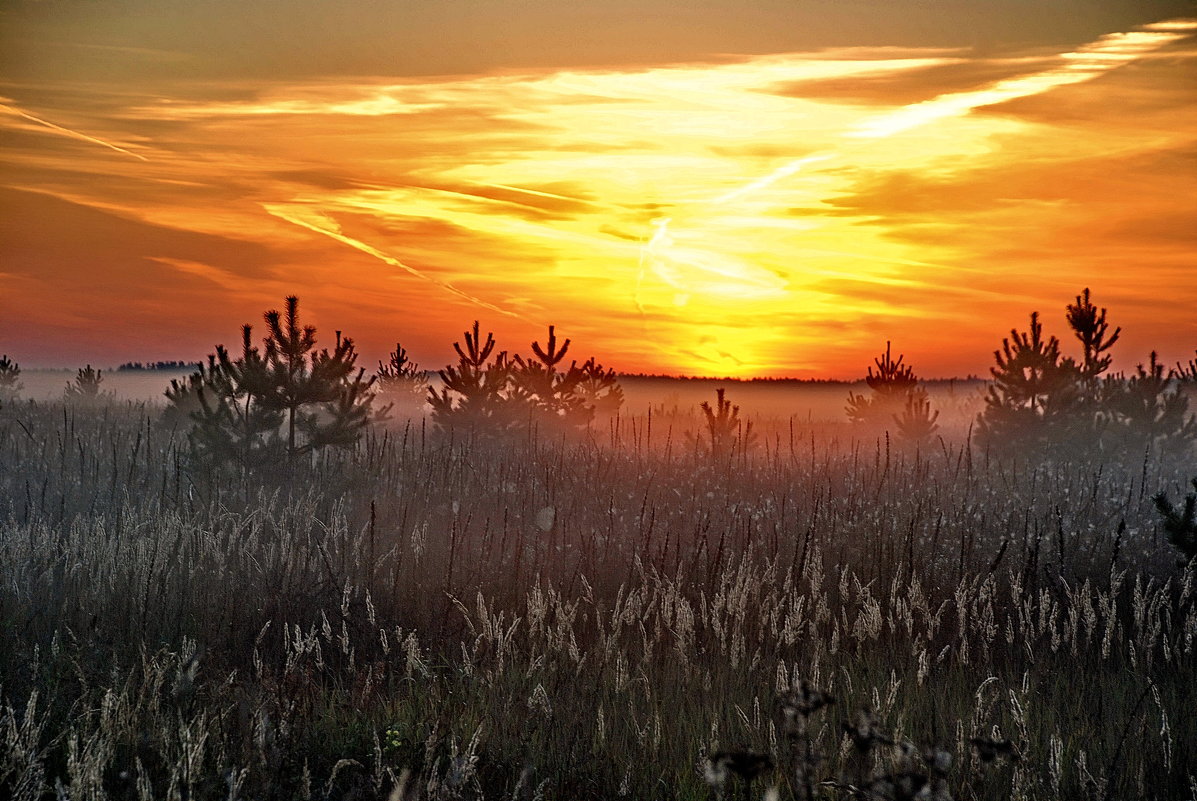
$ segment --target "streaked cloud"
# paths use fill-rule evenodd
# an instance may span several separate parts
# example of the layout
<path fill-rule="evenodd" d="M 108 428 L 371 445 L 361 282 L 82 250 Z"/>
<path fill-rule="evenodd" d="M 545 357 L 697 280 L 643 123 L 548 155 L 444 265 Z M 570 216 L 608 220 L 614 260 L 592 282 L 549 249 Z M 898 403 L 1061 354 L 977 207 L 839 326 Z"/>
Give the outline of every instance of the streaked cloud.
<path fill-rule="evenodd" d="M 717 374 L 858 374 L 884 340 L 892 339 L 928 374 L 982 372 L 995 341 L 1035 307 L 1049 314 L 1087 284 L 1127 331 L 1127 343 L 1186 353 L 1184 324 L 1147 306 L 1143 286 L 1176 279 L 1194 244 L 1184 233 L 1197 127 L 1195 21 L 1177 20 L 1101 37 L 1086 46 L 979 54 L 955 47 L 847 48 L 653 66 L 522 70 L 463 76 L 157 82 L 119 87 L 9 85 L 0 131 L 11 143 L 3 157 L 7 204 L 46 218 L 0 246 L 16 305 L 35 310 L 57 298 L 58 350 L 89 330 L 88 309 L 125 301 L 130 322 L 112 331 L 106 349 L 132 347 L 138 320 L 167 328 L 154 341 L 193 342 L 196 318 L 207 315 L 202 331 L 231 330 L 289 291 L 312 297 L 318 326 L 345 329 L 371 354 L 381 355 L 401 338 L 426 365 L 448 358 L 448 344 L 477 316 L 518 348 L 555 322 L 582 347 L 622 369 Z M 195 357 L 194 353 L 124 351 L 112 360 Z M 175 320 L 152 306 L 188 306 Z"/>

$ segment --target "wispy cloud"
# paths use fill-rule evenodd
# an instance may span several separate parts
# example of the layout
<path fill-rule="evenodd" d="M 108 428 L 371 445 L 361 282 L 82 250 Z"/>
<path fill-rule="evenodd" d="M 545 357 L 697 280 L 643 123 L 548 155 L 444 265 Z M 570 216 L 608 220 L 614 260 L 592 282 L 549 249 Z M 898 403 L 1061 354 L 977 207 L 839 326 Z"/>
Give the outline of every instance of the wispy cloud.
<path fill-rule="evenodd" d="M 568 327 L 575 340 L 622 368 L 715 373 L 859 372 L 879 342 L 894 338 L 931 373 L 979 372 L 995 333 L 1021 321 L 1029 305 L 1064 301 L 1088 282 L 1116 312 L 1118 298 L 1131 305 L 1143 280 L 1168 277 L 1191 252 L 1191 241 L 1152 221 L 1184 219 L 1184 153 L 1192 153 L 1197 103 L 1190 79 L 1197 22 L 1177 20 L 1106 37 L 1064 52 L 1006 52 L 983 56 L 956 49 L 873 48 L 720 59 L 717 63 L 593 70 L 544 70 L 474 76 L 180 84 L 116 91 L 83 108 L 84 89 L 43 103 L 7 105 L 0 126 L 20 134 L 6 154 L 8 182 L 148 224 L 155 236 L 125 243 L 172 280 L 233 296 L 238 278 L 258 297 L 290 279 L 298 290 L 315 285 L 365 349 L 389 347 L 406 324 L 418 341 L 447 343 L 459 334 L 462 313 L 492 318 L 513 337 L 533 337 L 546 322 Z M 86 262 L 108 242 L 98 225 L 44 245 L 57 258 Z M 186 233 L 255 243 L 264 271 L 220 248 L 170 248 L 167 242 Z M 34 129 L 104 147 L 141 161 L 115 160 L 98 148 L 46 147 Z M 1137 312 L 1123 327 L 1165 337 L 1174 319 Z M 47 260 L 43 280 L 65 296 L 74 292 L 65 272 Z M 20 111 L 25 106 L 84 131 L 70 130 Z"/>
<path fill-rule="evenodd" d="M 305 208 L 290 208 L 264 203 L 264 208 L 272 215 L 293 224 L 340 242 L 401 270 L 419 279 L 433 283 L 451 294 L 487 310 L 514 317 L 521 317 L 518 314 L 471 295 L 458 289 L 448 282 L 437 279 L 364 242 L 343 234 L 336 222 L 324 215 Z"/>
<path fill-rule="evenodd" d="M 149 160 L 144 156 L 101 138 L 62 126 L 31 114 L 9 103 L 0 103 L 0 111 L 20 117 L 61 135 L 100 146 L 125 155 L 144 161 Z"/>

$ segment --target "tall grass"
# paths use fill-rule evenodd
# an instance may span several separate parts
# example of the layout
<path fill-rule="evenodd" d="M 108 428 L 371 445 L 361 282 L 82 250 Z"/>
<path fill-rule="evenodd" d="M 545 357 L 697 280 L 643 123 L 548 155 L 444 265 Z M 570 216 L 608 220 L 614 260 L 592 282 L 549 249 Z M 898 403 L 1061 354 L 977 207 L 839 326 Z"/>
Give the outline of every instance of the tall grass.
<path fill-rule="evenodd" d="M 917 761 L 906 743 L 952 754 L 940 791 L 959 799 L 1189 798 L 1197 770 L 1193 640 L 1197 630 L 1193 566 L 1182 569 L 1158 534 L 1150 496 L 1185 484 L 1193 467 L 1146 453 L 1132 461 L 999 461 L 957 439 L 915 449 L 839 427 L 788 420 L 757 421 L 757 448 L 714 461 L 687 433 L 685 416 L 633 416 L 570 440 L 531 433 L 506 441 L 437 433 L 418 421 L 372 432 L 354 450 L 323 454 L 290 475 L 221 475 L 190 464 L 184 437 L 158 424 L 156 410 L 131 403 L 78 412 L 60 404 L 7 405 L 0 416 L 0 792 L 19 798 L 703 798 L 737 792 L 734 782 L 709 784 L 712 754 L 739 751 L 767 754 L 774 765 L 751 786 L 753 796 L 803 797 L 807 775 L 817 797 L 841 798 Z M 811 719 L 801 759 L 788 744 L 781 699 L 804 681 L 837 699 Z M 893 744 L 859 752 L 844 729 L 865 707 Z M 1011 741 L 1020 759 L 985 762 L 971 739 Z M 874 782 L 873 797 L 897 792 Z"/>

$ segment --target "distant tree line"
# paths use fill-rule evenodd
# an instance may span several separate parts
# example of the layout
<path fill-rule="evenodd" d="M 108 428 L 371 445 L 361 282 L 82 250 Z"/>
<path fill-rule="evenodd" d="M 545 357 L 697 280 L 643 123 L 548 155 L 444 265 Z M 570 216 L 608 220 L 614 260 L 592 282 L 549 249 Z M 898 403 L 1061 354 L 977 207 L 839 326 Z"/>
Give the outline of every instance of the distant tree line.
<path fill-rule="evenodd" d="M 122 363 L 117 369 L 120 372 L 131 371 L 170 371 L 196 368 L 198 366 L 196 362 L 190 362 L 179 360 L 170 360 L 166 361 L 160 361 L 146 362 L 134 361 Z"/>

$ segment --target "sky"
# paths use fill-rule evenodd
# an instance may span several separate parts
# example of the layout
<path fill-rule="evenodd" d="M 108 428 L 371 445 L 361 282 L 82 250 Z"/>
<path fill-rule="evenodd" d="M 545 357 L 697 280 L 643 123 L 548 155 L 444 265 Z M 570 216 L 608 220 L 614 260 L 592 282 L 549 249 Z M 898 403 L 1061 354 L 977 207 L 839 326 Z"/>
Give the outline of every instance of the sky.
<path fill-rule="evenodd" d="M 201 358 L 292 293 L 326 345 L 344 330 L 370 367 L 399 341 L 424 368 L 442 367 L 473 320 L 494 331 L 500 347 L 522 353 L 554 323 L 581 360 L 592 355 L 619 371 L 722 376 L 859 377 L 889 340 L 922 377 L 985 374 L 1002 339 L 1036 310 L 1071 353 L 1063 309 L 1085 286 L 1123 332 L 1114 367 L 1129 371 L 1155 348 L 1166 363 L 1192 358 L 1197 340 L 1197 3 L 1166 0 L 687 0 L 618 0 L 588 4 L 543 0 L 265 0 L 250 4 L 222 0 L 0 0 L 0 349 L 29 368 Z"/>

